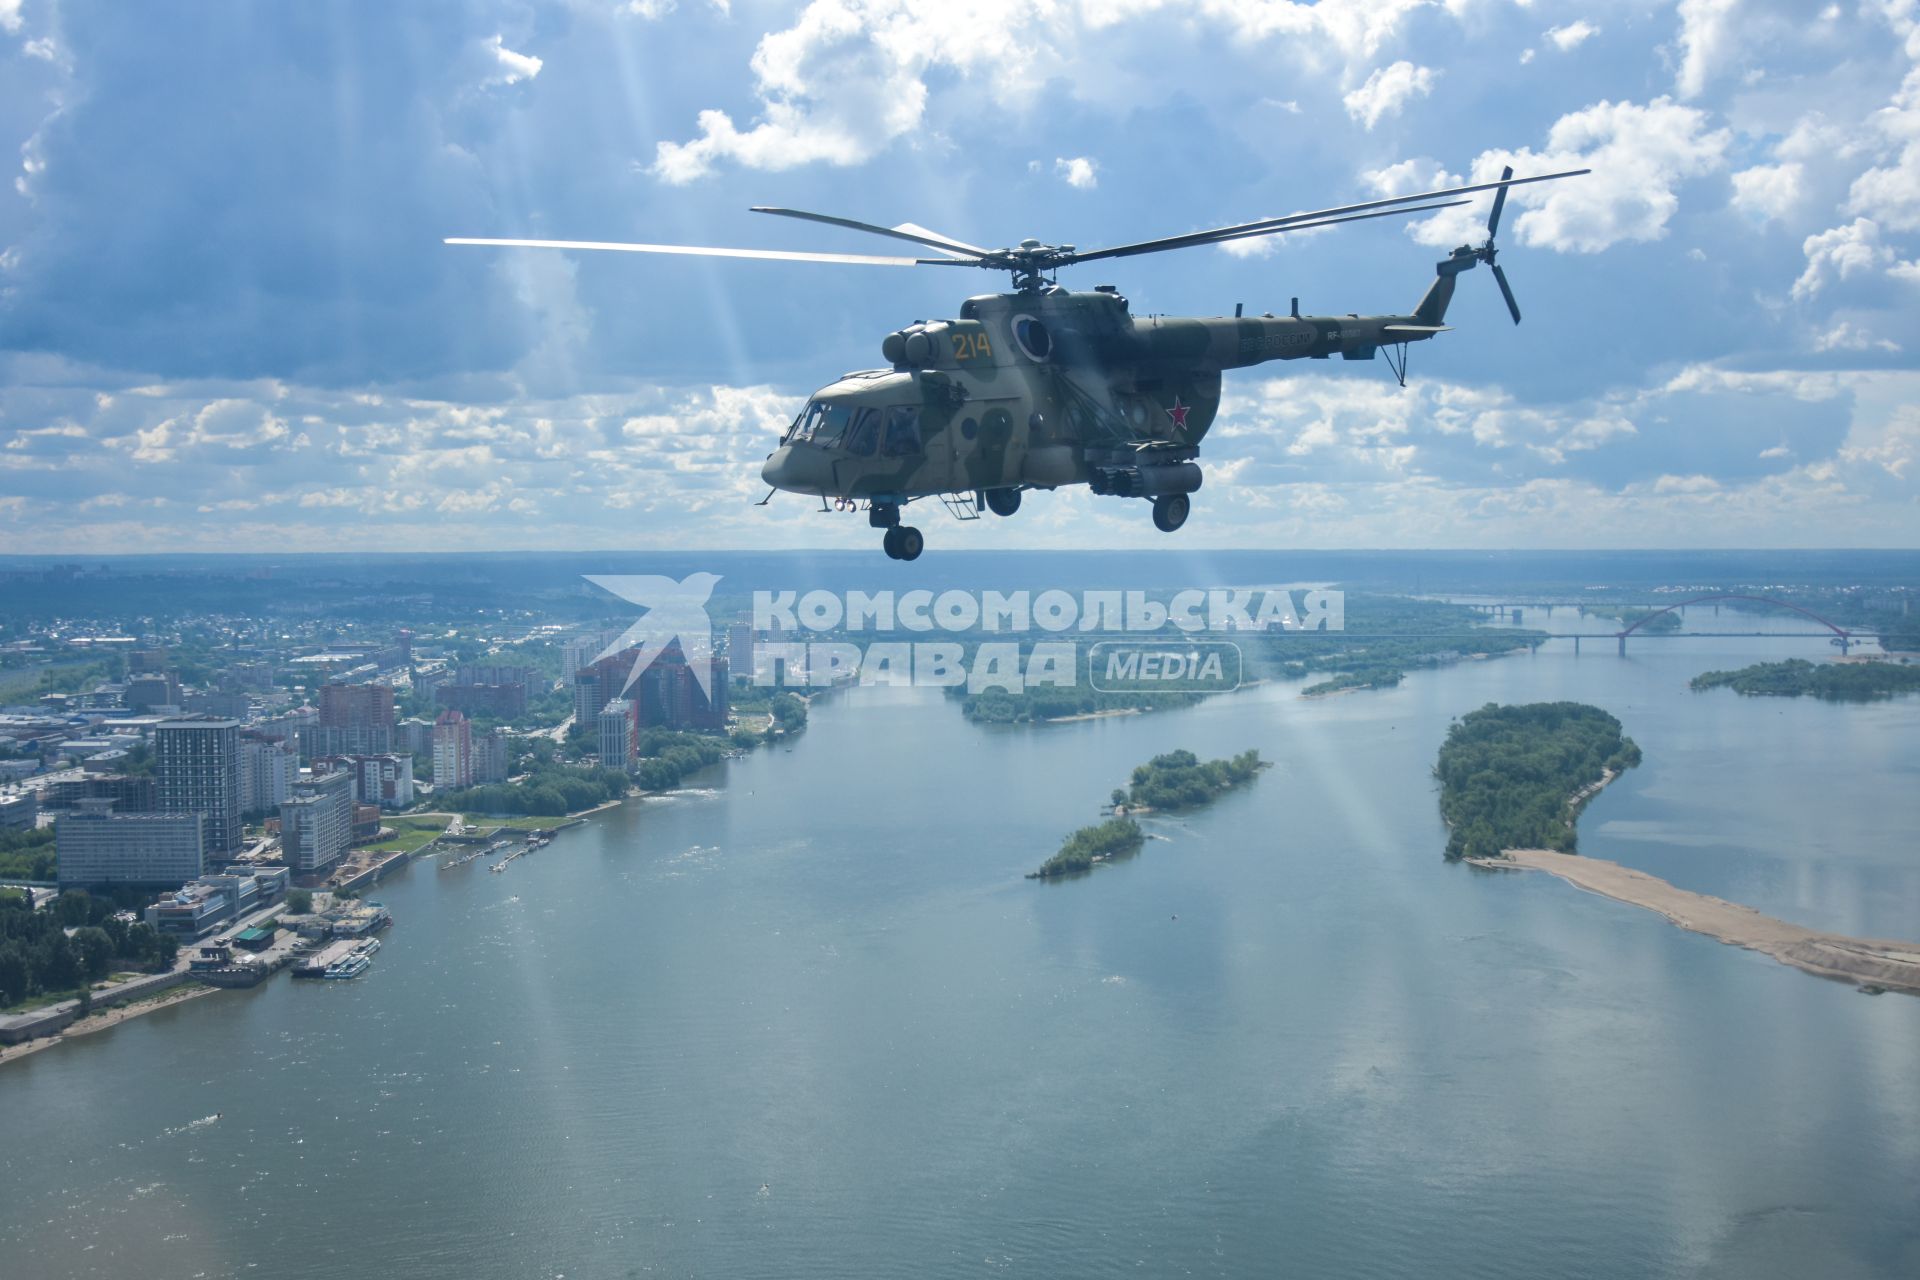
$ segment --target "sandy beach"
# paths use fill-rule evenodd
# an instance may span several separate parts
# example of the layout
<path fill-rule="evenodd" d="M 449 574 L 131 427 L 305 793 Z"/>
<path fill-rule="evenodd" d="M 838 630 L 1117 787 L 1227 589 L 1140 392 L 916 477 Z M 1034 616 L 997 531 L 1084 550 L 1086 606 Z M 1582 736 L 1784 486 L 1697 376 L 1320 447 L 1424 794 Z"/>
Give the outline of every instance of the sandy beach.
<path fill-rule="evenodd" d="M 156 997 L 101 1010 L 71 1025 L 56 1035 L 38 1038 L 18 1045 L 0 1047 L 0 1064 L 30 1055 L 69 1039 L 89 1035 L 157 1010 L 213 993 L 221 988 L 201 985 L 167 991 Z"/>
<path fill-rule="evenodd" d="M 1467 859 L 1471 864 L 1492 869 L 1534 869 L 1546 871 L 1584 890 L 1659 913 L 1679 927 L 1775 958 L 1780 962 L 1826 978 L 1920 995 L 1920 943 L 1857 938 L 1818 931 L 1770 917 L 1744 906 L 1679 888 L 1658 878 L 1611 861 L 1536 849 L 1508 850 L 1499 859 Z"/>

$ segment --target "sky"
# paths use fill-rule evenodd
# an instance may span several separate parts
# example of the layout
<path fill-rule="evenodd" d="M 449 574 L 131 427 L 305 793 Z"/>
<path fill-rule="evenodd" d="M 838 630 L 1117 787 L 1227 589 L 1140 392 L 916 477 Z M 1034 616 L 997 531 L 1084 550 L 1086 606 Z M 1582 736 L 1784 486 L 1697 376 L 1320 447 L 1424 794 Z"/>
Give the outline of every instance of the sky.
<path fill-rule="evenodd" d="M 949 271 L 446 247 L 443 236 L 547 237 L 893 253 L 877 239 L 749 213 L 756 203 L 923 225 L 972 243 L 1116 243 L 1492 176 L 1587 166 L 1592 176 L 1515 191 L 1500 240 L 1526 322 L 1515 329 L 1484 271 L 1463 276 L 1448 335 L 1416 349 L 1404 390 L 1379 361 L 1272 364 L 1230 374 L 1191 520 L 1173 539 L 1153 531 L 1145 504 L 1069 490 L 1032 494 L 1017 518 L 957 524 L 936 506 L 917 522 L 940 547 L 1916 547 L 1920 528 L 1920 0 L 1611 0 L 971 0 L 962 6 L 882 0 L 440 0 L 116 5 L 0 0 L 0 156 L 15 169 L 0 195 L 0 553 L 861 547 L 877 541 L 865 521 L 787 494 L 760 508 L 759 464 L 813 388 L 880 361 L 882 336 L 1002 284 Z M 1484 203 L 1417 221 L 1392 220 L 1068 269 L 1068 288 L 1117 283 L 1139 313 L 1344 312 L 1408 311 L 1447 248 L 1478 237 Z"/>

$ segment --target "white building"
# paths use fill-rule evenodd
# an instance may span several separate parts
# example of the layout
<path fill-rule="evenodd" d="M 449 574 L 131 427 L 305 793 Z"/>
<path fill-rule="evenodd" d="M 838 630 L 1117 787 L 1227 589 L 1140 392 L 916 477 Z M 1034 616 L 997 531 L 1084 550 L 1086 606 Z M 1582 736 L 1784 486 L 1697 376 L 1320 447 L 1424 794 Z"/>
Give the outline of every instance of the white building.
<path fill-rule="evenodd" d="M 114 813 L 112 799 L 80 800 L 78 811 L 63 815 L 55 825 L 59 883 L 63 886 L 97 886 L 119 884 L 183 884 L 203 874 L 206 856 L 203 822 L 198 813 Z"/>
<path fill-rule="evenodd" d="M 294 784 L 294 795 L 280 806 L 282 851 L 285 863 L 294 874 L 303 876 L 324 873 L 345 856 L 351 846 L 354 817 L 353 777 L 349 772 L 342 771 L 306 778 Z"/>
<path fill-rule="evenodd" d="M 637 750 L 638 720 L 636 704 L 632 700 L 616 699 L 608 702 L 597 718 L 599 760 L 602 767 L 625 770 L 631 767 Z"/>
<path fill-rule="evenodd" d="M 298 751 L 291 741 L 284 742 L 243 740 L 241 745 L 242 777 L 245 811 L 253 813 L 275 809 L 292 795 L 292 787 L 299 773 Z"/>

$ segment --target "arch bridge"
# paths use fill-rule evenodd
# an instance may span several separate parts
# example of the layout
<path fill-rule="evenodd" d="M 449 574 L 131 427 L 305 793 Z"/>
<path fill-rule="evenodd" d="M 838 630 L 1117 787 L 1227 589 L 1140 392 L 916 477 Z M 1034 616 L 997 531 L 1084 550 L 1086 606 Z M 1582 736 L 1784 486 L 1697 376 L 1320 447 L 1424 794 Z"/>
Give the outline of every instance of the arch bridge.
<path fill-rule="evenodd" d="M 1839 641 L 1843 655 L 1849 652 L 1854 639 L 1852 633 L 1808 608 L 1780 599 L 1743 593 L 1713 593 L 1679 601 L 1643 615 L 1616 635 L 1620 653 L 1624 655 L 1628 637 L 1657 618 L 1695 604 L 1732 600 L 1771 605 L 1790 610 L 1819 624 L 1832 632 Z"/>

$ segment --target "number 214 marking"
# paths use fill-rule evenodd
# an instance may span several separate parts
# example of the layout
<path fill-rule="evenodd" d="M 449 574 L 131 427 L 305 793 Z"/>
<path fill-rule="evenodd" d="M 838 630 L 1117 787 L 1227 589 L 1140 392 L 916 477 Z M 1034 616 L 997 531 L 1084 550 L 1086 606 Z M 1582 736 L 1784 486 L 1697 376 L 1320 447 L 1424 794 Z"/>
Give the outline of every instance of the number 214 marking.
<path fill-rule="evenodd" d="M 977 333 L 960 331 L 952 334 L 954 357 L 962 361 L 978 358 L 991 358 L 993 353 L 986 332 Z"/>

